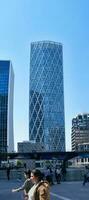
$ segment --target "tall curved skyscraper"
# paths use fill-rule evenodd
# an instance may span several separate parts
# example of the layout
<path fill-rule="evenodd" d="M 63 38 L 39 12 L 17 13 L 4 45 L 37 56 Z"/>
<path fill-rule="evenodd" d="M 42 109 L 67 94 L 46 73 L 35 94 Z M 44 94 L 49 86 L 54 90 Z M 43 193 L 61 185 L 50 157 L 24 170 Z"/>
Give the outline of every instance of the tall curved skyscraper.
<path fill-rule="evenodd" d="M 40 42 L 35 42 L 31 43 L 30 60 L 30 74 L 29 95 L 29 140 L 33 142 L 40 143 L 46 151 L 65 151 L 65 130 L 64 109 L 64 97 L 63 76 L 63 58 L 62 45 L 59 43 L 48 41 L 38 41 Z"/>
<path fill-rule="evenodd" d="M 14 80 L 14 74 L 11 62 L 9 61 L 0 61 L 0 152 L 13 152 L 14 150 L 14 145 L 13 128 L 13 98 Z"/>

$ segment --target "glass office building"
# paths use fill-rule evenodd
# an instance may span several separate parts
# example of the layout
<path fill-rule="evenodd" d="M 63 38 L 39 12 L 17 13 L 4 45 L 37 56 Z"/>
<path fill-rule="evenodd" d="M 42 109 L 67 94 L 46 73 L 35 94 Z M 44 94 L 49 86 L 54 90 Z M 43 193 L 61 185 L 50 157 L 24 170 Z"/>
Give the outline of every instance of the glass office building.
<path fill-rule="evenodd" d="M 0 61 L 0 152 L 10 152 L 14 151 L 14 145 L 13 128 L 13 97 L 14 79 L 14 75 L 12 65 L 10 61 Z"/>
<path fill-rule="evenodd" d="M 44 150 L 51 151 L 65 151 L 65 130 L 64 109 L 64 97 L 63 76 L 63 54 L 62 45 L 59 43 L 47 41 L 42 41 L 40 42 L 35 42 L 31 43 L 30 60 L 30 73 L 29 94 L 29 140 L 35 143 L 35 142 L 43 145 Z"/>

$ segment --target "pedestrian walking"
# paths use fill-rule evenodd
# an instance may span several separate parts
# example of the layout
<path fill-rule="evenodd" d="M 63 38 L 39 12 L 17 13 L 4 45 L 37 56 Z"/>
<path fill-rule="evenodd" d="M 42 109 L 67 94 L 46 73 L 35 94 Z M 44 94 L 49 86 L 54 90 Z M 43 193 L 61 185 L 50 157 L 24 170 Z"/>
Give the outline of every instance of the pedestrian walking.
<path fill-rule="evenodd" d="M 56 167 L 55 172 L 55 176 L 57 184 L 60 184 L 61 180 L 61 168 Z"/>
<path fill-rule="evenodd" d="M 61 167 L 62 180 L 65 181 L 66 181 L 66 176 L 67 172 L 66 168 L 66 164 L 64 163 Z"/>
<path fill-rule="evenodd" d="M 86 182 L 89 182 L 89 170 L 88 166 L 85 166 L 85 170 L 84 175 L 83 185 L 85 185 Z"/>
<path fill-rule="evenodd" d="M 49 167 L 48 166 L 46 170 L 45 168 L 45 179 L 50 183 L 48 184 L 53 185 L 53 172 L 51 168 Z"/>
<path fill-rule="evenodd" d="M 26 170 L 25 172 L 24 170 L 24 175 L 25 179 L 26 179 L 24 183 L 21 187 L 14 189 L 12 189 L 12 192 L 15 192 L 24 191 L 24 196 L 25 200 L 27 199 L 29 190 L 30 190 L 33 185 L 33 184 L 30 177 L 31 173 L 31 171 L 30 170 Z"/>
<path fill-rule="evenodd" d="M 53 171 L 50 166 L 49 170 L 50 168 L 50 184 L 53 185 L 54 184 L 53 181 Z"/>
<path fill-rule="evenodd" d="M 8 165 L 6 169 L 7 173 L 7 179 L 10 180 L 10 166 Z"/>
<path fill-rule="evenodd" d="M 33 171 L 32 169 L 31 175 L 31 179 L 34 184 L 32 188 L 29 190 L 28 195 L 28 200 L 34 200 L 32 199 L 37 200 L 50 200 L 49 185 L 49 183 L 45 180 L 42 179 L 42 174 L 40 170 L 36 169 L 34 169 Z"/>

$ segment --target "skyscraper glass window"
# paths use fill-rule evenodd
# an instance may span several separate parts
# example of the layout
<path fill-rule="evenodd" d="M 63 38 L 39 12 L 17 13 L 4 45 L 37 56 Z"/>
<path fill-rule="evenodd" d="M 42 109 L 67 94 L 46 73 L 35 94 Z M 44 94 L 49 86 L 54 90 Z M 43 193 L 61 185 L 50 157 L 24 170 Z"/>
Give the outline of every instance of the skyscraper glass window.
<path fill-rule="evenodd" d="M 0 152 L 11 152 L 14 150 L 14 146 L 13 129 L 13 95 L 14 79 L 14 75 L 11 62 L 9 61 L 0 61 Z"/>
<path fill-rule="evenodd" d="M 30 60 L 30 73 L 29 94 L 29 140 L 35 142 L 42 144 L 45 150 L 50 151 L 64 151 L 65 149 L 65 130 L 64 109 L 64 97 L 63 76 L 63 58 L 62 45 L 59 43 L 48 41 L 42 41 L 40 42 L 35 42 L 31 43 Z"/>

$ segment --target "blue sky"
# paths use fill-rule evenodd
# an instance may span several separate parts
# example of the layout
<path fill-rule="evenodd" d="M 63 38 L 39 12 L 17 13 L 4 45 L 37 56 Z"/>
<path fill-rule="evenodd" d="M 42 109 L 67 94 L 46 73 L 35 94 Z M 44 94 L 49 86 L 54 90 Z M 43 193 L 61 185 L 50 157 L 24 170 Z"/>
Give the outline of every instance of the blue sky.
<path fill-rule="evenodd" d="M 15 149 L 18 141 L 28 140 L 28 114 L 29 92 L 29 73 L 30 51 L 30 44 L 32 41 L 47 40 L 57 41 L 63 44 L 64 85 L 65 107 L 65 123 L 66 145 L 66 149 L 68 152 L 71 148 L 71 121 L 77 114 L 82 113 L 89 112 L 89 83 L 88 85 L 89 75 L 89 0 L 12 0 L 4 0 L 2 1 L 0 0 L 0 59 L 10 59 L 13 65 L 15 77 L 14 90 L 14 127 Z"/>

